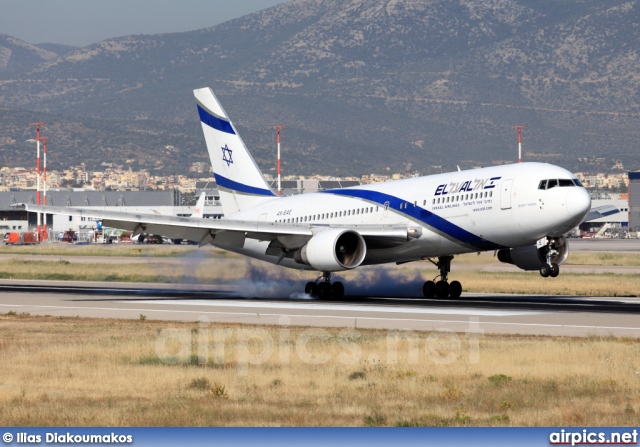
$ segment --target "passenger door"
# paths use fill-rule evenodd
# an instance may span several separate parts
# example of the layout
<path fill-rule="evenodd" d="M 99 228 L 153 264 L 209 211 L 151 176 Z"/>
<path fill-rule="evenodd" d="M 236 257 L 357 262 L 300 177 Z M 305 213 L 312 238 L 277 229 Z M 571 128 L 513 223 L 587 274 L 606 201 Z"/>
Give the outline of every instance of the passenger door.
<path fill-rule="evenodd" d="M 500 201 L 501 205 L 501 209 L 505 210 L 507 209 L 511 209 L 512 205 L 511 203 L 513 180 L 511 179 L 507 179 L 502 182 L 501 188 Z"/>

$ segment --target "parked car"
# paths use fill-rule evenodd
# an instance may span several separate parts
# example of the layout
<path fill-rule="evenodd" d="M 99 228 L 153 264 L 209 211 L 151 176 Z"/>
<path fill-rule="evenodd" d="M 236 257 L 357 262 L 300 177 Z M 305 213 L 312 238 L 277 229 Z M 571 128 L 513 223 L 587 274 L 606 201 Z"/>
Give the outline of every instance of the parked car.
<path fill-rule="evenodd" d="M 65 231 L 60 239 L 60 242 L 64 242 L 71 243 L 78 241 L 78 237 L 74 230 L 69 230 Z"/>
<path fill-rule="evenodd" d="M 138 236 L 138 241 L 139 243 L 150 244 L 161 244 L 165 243 L 165 239 L 160 235 L 156 235 L 152 234 L 150 235 L 144 234 L 142 234 Z"/>

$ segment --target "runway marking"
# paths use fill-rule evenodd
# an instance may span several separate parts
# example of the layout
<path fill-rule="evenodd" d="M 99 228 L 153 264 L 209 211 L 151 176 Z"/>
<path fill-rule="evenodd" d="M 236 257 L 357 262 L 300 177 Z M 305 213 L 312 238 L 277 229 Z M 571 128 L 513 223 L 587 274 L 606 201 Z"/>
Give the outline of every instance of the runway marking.
<path fill-rule="evenodd" d="M 274 309 L 296 309 L 348 311 L 424 314 L 459 315 L 492 316 L 500 317 L 505 316 L 515 316 L 538 315 L 548 312 L 528 311 L 493 310 L 465 308 L 427 308 L 414 306 L 412 307 L 403 307 L 371 305 L 360 305 L 362 306 L 340 304 L 310 303 L 299 304 L 295 303 L 283 303 L 271 302 L 267 303 L 235 301 L 209 300 L 190 301 L 174 300 L 150 300 L 144 301 L 141 300 L 137 301 L 126 301 L 127 303 L 144 304 L 162 304 L 190 306 L 232 307 L 249 308 Z M 116 301 L 120 303 L 126 303 L 123 301 Z"/>
<path fill-rule="evenodd" d="M 87 310 L 102 310 L 136 312 L 145 312 L 168 313 L 224 315 L 237 315 L 251 317 L 255 316 L 260 317 L 288 317 L 311 318 L 333 319 L 350 320 L 369 320 L 392 321 L 411 322 L 434 323 L 444 323 L 469 325 L 470 320 L 437 320 L 402 318 L 364 317 L 325 315 L 271 314 L 273 313 L 242 312 L 191 311 L 182 310 L 119 308 L 97 307 L 65 306 L 47 306 L 16 304 L 0 304 L 2 307 L 25 308 L 62 309 Z M 584 329 L 617 330 L 627 330 L 640 331 L 640 327 L 626 327 L 606 326 L 584 325 L 572 325 L 537 323 L 525 323 L 482 321 L 479 320 L 471 322 L 475 325 L 523 326 L 530 327 Z"/>

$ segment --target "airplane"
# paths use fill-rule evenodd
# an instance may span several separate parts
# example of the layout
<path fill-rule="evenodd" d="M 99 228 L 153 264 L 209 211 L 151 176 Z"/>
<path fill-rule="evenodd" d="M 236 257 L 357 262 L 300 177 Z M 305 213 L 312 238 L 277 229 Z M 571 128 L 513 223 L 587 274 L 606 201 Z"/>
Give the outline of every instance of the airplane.
<path fill-rule="evenodd" d="M 196 217 L 203 218 L 204 216 L 204 206 L 206 197 L 206 193 L 204 190 L 200 195 L 196 204 L 194 208 L 194 212 L 192 213 L 190 217 Z M 163 213 L 152 209 L 153 213 L 159 215 L 163 215 Z"/>
<path fill-rule="evenodd" d="M 194 211 L 190 217 L 197 218 L 203 218 L 204 216 L 204 209 L 206 196 L 206 192 L 202 191 L 194 208 Z"/>
<path fill-rule="evenodd" d="M 197 201 L 193 212 L 189 217 L 198 218 L 204 218 L 204 208 L 206 196 L 206 192 L 202 191 Z M 131 236 L 137 236 L 137 242 L 142 243 L 153 241 L 152 243 L 163 243 L 162 235 L 158 234 L 159 235 L 153 234 L 142 233 Z M 172 239 L 173 243 L 179 244 L 182 243 L 182 239 L 176 238 Z M 152 209 L 153 213 L 157 215 L 164 215 L 160 212 Z"/>
<path fill-rule="evenodd" d="M 211 88 L 194 89 L 197 109 L 219 192 L 225 218 L 212 220 L 193 217 L 165 216 L 21 204 L 26 210 L 100 218 L 105 225 L 132 231 L 135 235 L 145 232 L 198 241 L 200 247 L 208 244 L 284 267 L 321 272 L 317 279 L 306 284 L 305 293 L 323 299 L 342 299 L 346 289 L 340 281 L 330 282 L 333 273 L 376 264 L 429 261 L 436 266 L 439 275 L 423 284 L 423 295 L 429 299 L 458 299 L 463 288 L 459 281 L 449 281 L 452 261 L 456 255 L 494 250 L 501 262 L 513 264 L 524 270 L 539 270 L 541 277 L 557 277 L 569 253 L 569 245 L 565 234 L 587 219 L 595 219 L 613 210 L 591 209 L 590 195 L 572 172 L 551 164 L 524 162 L 330 190 L 283 197 L 277 195 L 270 187 Z"/>

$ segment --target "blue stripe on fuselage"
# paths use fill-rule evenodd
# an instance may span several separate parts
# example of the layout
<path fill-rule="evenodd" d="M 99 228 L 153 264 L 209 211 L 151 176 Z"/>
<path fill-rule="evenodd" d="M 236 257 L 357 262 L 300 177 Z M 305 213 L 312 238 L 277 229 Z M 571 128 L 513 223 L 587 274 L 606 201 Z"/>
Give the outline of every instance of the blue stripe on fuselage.
<path fill-rule="evenodd" d="M 384 207 L 387 202 L 389 208 L 394 210 L 426 225 L 444 236 L 457 242 L 469 246 L 478 250 L 489 250 L 503 248 L 503 246 L 487 240 L 470 232 L 427 210 L 397 197 L 383 193 L 375 191 L 360 189 L 336 189 L 322 192 L 333 194 L 363 199 L 377 204 Z M 400 205 L 407 203 L 406 208 L 400 209 Z"/>
<path fill-rule="evenodd" d="M 199 105 L 197 105 L 199 115 L 202 122 L 215 129 L 223 132 L 235 135 L 235 133 L 230 123 L 230 122 L 224 120 L 214 116 Z"/>
<path fill-rule="evenodd" d="M 254 187 L 243 184 L 229 179 L 218 174 L 214 174 L 217 185 L 224 188 L 235 191 L 248 194 L 266 196 L 276 196 L 271 190 Z"/>

